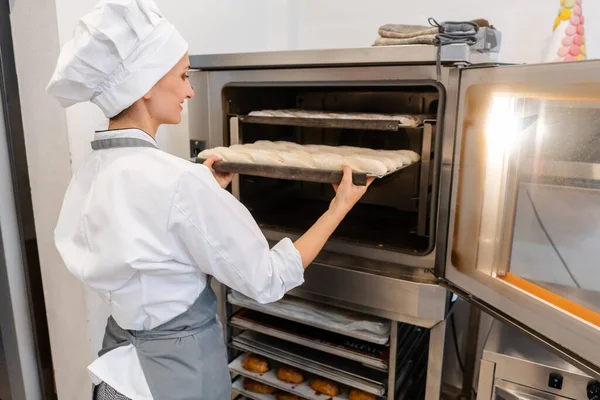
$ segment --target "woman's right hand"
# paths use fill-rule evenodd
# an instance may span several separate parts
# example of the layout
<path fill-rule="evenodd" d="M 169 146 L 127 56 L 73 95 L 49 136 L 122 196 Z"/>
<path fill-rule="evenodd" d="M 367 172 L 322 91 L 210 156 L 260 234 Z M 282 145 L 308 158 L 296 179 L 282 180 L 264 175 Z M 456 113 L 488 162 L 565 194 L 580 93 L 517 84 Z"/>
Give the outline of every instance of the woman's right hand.
<path fill-rule="evenodd" d="M 352 171 L 351 167 L 345 165 L 342 167 L 343 175 L 340 185 L 335 184 L 333 185 L 336 195 L 332 201 L 330 207 L 331 211 L 338 211 L 347 214 L 360 199 L 364 195 L 368 188 L 375 179 L 372 177 L 367 178 L 367 182 L 365 186 L 358 186 L 353 184 L 352 179 Z"/>

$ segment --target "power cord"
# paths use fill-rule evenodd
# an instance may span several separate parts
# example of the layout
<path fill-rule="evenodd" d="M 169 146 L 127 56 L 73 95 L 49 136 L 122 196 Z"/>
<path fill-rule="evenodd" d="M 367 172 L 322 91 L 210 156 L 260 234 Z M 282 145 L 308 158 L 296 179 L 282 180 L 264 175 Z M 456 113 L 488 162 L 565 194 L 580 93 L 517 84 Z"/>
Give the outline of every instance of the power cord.
<path fill-rule="evenodd" d="M 530 193 L 528 189 L 525 190 L 531 205 L 535 216 L 541 228 L 561 262 L 569 275 L 573 281 L 577 288 L 582 288 L 571 271 L 568 266 L 548 232 L 543 223 Z"/>
<path fill-rule="evenodd" d="M 460 370 L 464 375 L 464 364 L 462 360 L 459 348 L 458 340 L 455 321 L 454 314 L 455 313 L 451 313 L 450 318 L 450 323 L 452 331 L 453 340 L 455 352 L 459 366 Z M 476 397 L 477 397 L 477 392 L 473 386 L 471 389 Z"/>

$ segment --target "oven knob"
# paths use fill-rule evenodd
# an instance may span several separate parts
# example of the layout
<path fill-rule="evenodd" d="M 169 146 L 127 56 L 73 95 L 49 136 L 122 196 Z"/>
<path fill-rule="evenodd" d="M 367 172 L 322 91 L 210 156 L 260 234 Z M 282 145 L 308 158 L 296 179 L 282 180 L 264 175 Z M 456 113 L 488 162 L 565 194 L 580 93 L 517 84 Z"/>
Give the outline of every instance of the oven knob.
<path fill-rule="evenodd" d="M 588 384 L 587 389 L 587 396 L 589 400 L 600 400 L 600 382 L 596 381 L 593 381 Z"/>

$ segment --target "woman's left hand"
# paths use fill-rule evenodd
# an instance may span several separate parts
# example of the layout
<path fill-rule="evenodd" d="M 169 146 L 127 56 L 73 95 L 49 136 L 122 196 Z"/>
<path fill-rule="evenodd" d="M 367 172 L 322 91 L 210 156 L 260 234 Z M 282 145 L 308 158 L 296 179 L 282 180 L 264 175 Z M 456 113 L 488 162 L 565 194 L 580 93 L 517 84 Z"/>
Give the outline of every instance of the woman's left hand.
<path fill-rule="evenodd" d="M 221 187 L 224 189 L 230 184 L 233 178 L 234 173 L 228 173 L 218 172 L 213 169 L 213 164 L 222 160 L 219 156 L 212 156 L 206 160 L 203 164 L 204 165 L 209 168 L 215 178 Z"/>

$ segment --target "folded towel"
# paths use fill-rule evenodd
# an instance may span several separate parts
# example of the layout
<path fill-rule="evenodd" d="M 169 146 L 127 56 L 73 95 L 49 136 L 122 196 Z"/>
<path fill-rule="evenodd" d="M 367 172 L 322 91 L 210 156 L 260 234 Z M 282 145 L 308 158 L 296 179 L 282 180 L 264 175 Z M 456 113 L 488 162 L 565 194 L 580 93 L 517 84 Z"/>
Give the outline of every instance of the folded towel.
<path fill-rule="evenodd" d="M 388 38 L 405 39 L 423 36 L 436 35 L 439 31 L 439 27 L 431 27 L 416 25 L 390 24 L 387 24 L 379 27 L 379 35 L 383 38 Z"/>
<path fill-rule="evenodd" d="M 479 29 L 478 24 L 470 21 L 462 22 L 445 22 L 440 24 L 431 17 L 429 20 L 431 27 L 416 25 L 386 24 L 379 28 L 379 33 L 380 37 L 375 41 L 375 46 L 405 45 L 417 44 L 436 45 L 443 45 L 461 43 L 472 45 L 477 42 L 476 36 Z"/>
<path fill-rule="evenodd" d="M 375 40 L 374 46 L 384 46 L 407 45 L 418 45 L 416 44 L 425 45 L 435 45 L 437 42 L 437 34 L 426 35 L 406 38 L 400 38 L 380 37 Z"/>

